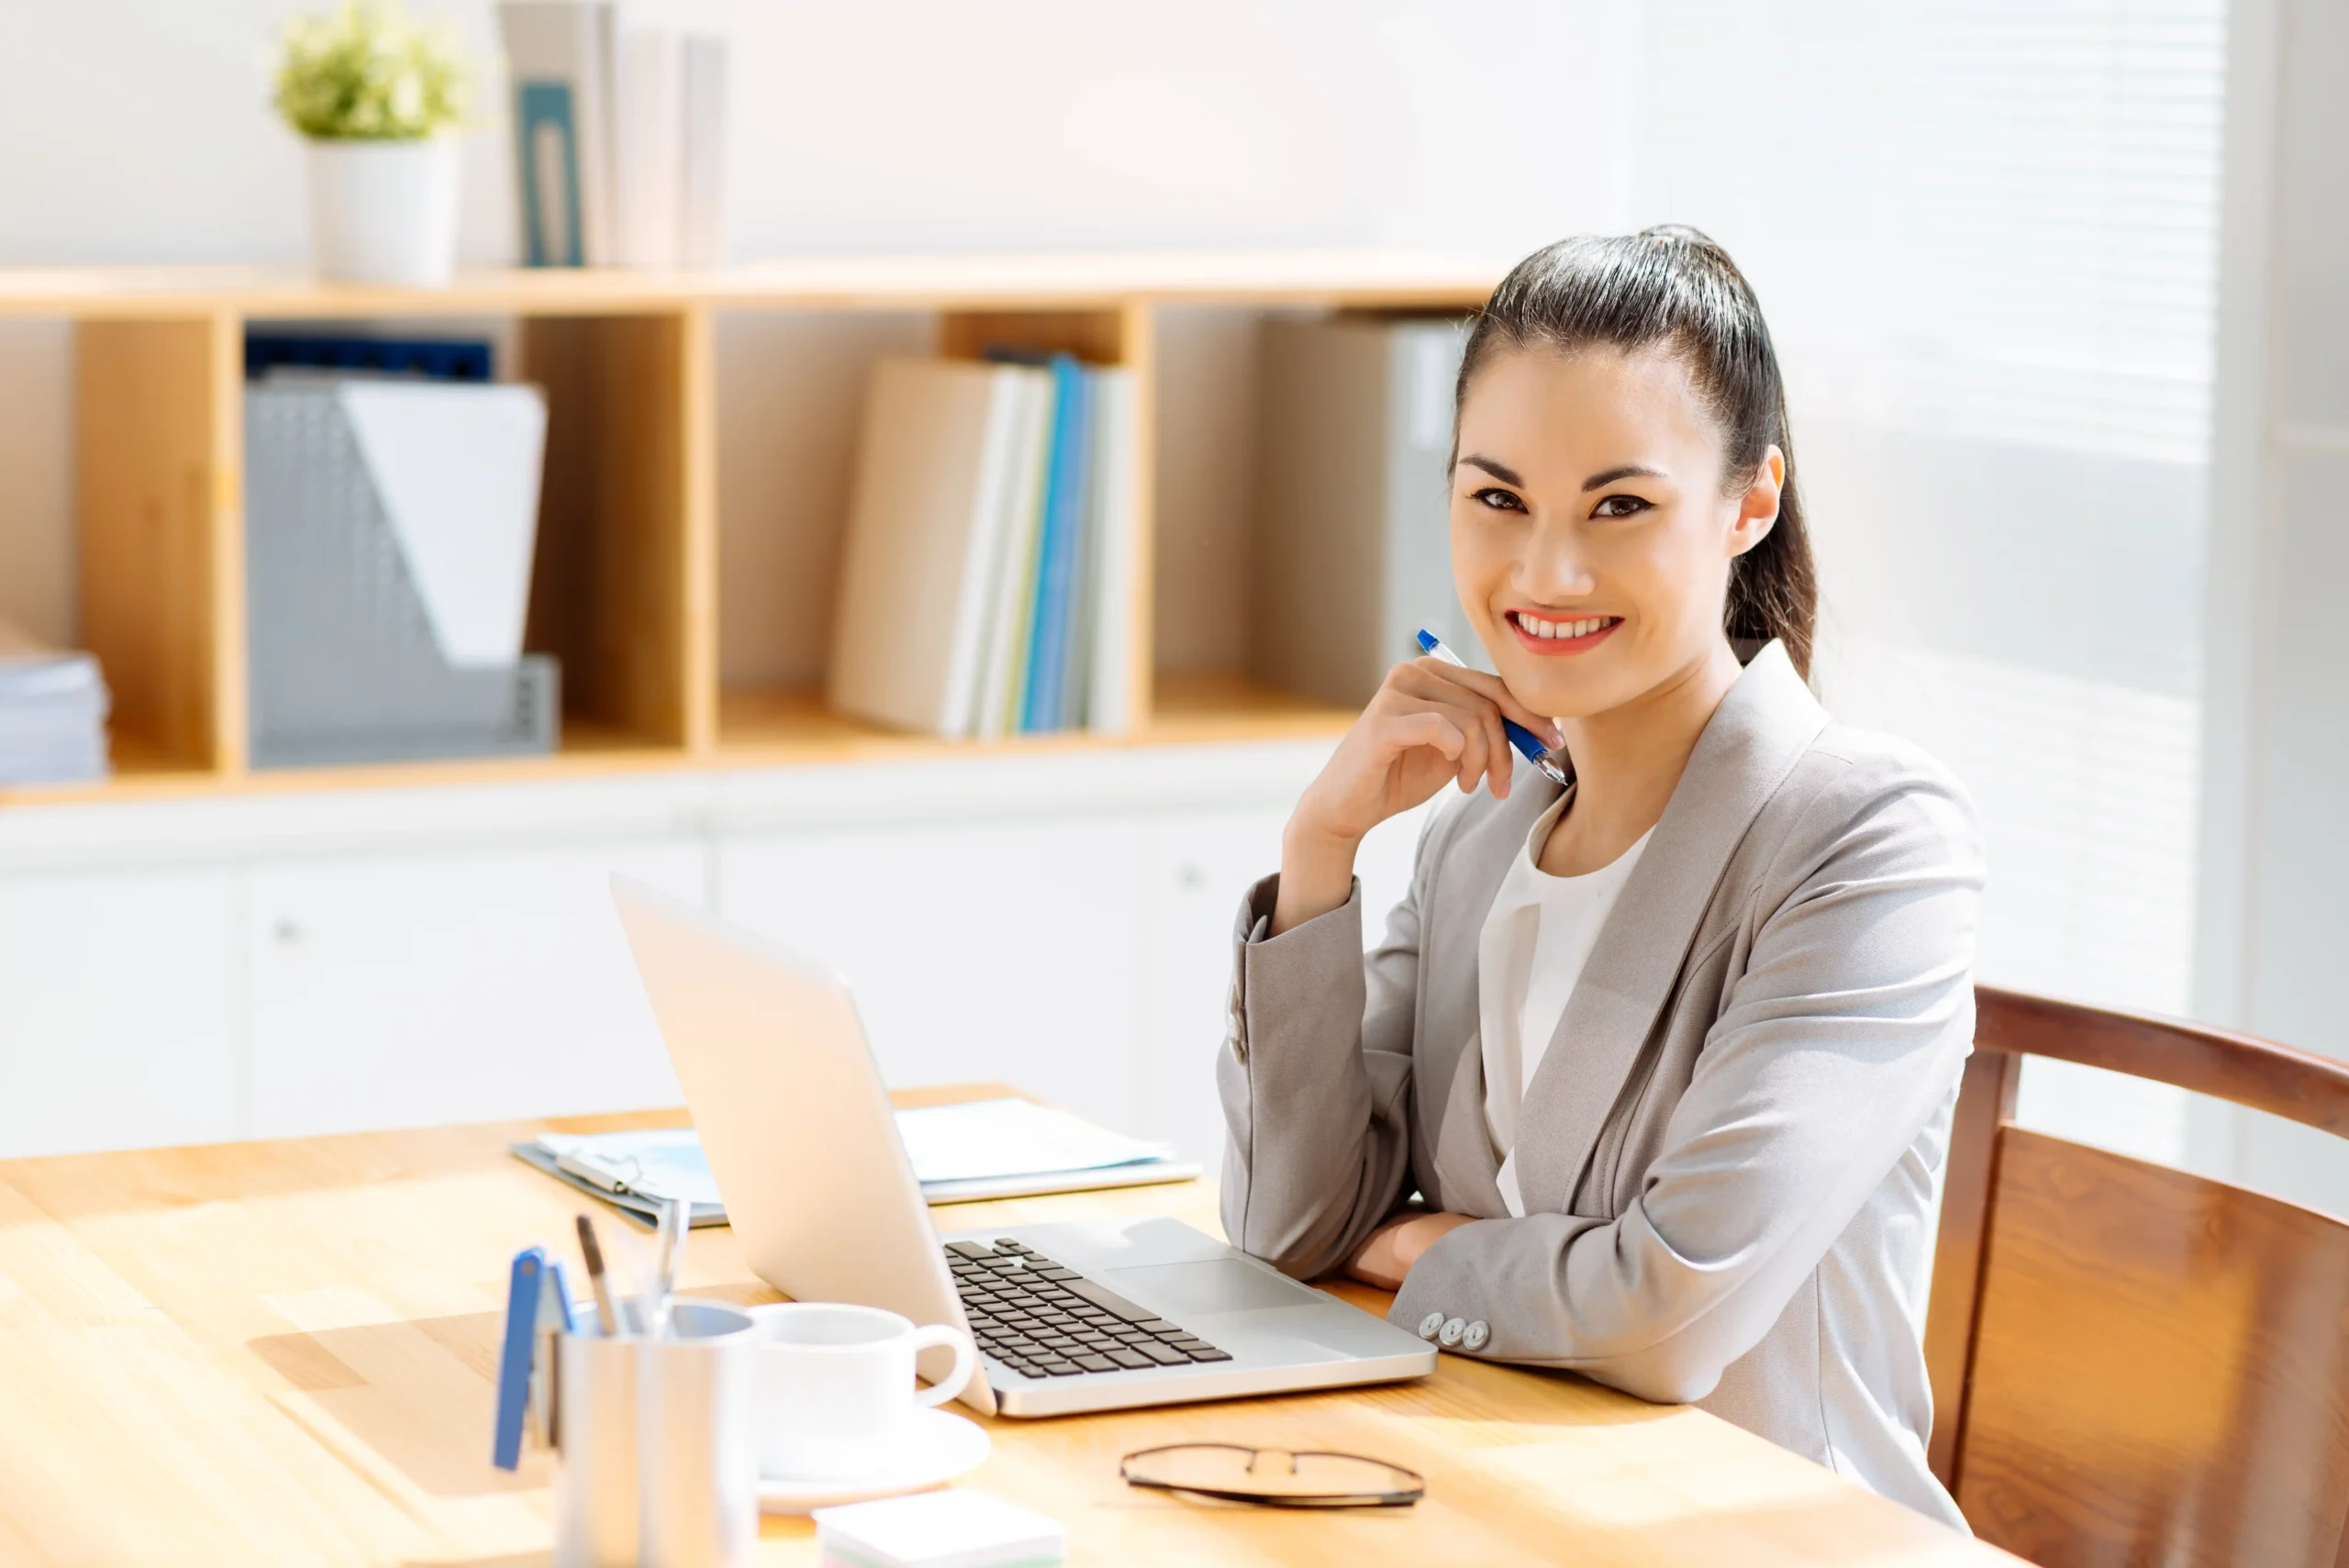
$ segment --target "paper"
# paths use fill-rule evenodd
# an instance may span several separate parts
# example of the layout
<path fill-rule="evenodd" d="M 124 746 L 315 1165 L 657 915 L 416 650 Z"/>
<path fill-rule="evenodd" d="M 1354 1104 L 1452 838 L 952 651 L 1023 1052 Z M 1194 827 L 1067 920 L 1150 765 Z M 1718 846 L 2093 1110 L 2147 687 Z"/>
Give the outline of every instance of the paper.
<path fill-rule="evenodd" d="M 897 1111 L 895 1118 L 917 1176 L 924 1184 L 1039 1173 L 1093 1170 L 1172 1157 L 1171 1146 L 1146 1142 L 1109 1131 L 1070 1114 L 1016 1097 Z"/>
<path fill-rule="evenodd" d="M 1171 1159 L 1172 1147 L 1119 1135 L 1066 1113 L 1016 1097 L 897 1111 L 895 1118 L 918 1180 L 925 1184 L 1104 1169 Z M 654 1130 L 585 1136 L 543 1133 L 537 1142 L 571 1173 L 649 1199 L 685 1198 L 698 1207 L 723 1203 L 696 1134 L 690 1130 Z"/>

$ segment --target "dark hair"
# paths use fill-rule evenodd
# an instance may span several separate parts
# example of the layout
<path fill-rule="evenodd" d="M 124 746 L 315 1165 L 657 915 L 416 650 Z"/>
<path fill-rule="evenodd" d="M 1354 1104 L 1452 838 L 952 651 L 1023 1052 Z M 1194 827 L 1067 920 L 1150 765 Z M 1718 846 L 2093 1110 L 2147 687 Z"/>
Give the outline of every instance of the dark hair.
<path fill-rule="evenodd" d="M 1780 369 L 1755 294 L 1722 247 L 1695 228 L 1667 224 L 1630 236 L 1571 238 L 1551 245 L 1520 261 L 1500 284 L 1469 331 L 1456 387 L 1456 410 L 1481 367 L 1499 350 L 1542 347 L 1567 353 L 1598 344 L 1628 351 L 1663 344 L 1682 358 L 1724 436 L 1728 481 L 1742 489 L 1773 443 L 1784 453 L 1786 472 L 1776 524 L 1758 544 L 1733 562 L 1724 611 L 1725 631 L 1735 641 L 1783 640 L 1795 667 L 1808 678 L 1816 615 L 1816 576 L 1798 495 Z"/>

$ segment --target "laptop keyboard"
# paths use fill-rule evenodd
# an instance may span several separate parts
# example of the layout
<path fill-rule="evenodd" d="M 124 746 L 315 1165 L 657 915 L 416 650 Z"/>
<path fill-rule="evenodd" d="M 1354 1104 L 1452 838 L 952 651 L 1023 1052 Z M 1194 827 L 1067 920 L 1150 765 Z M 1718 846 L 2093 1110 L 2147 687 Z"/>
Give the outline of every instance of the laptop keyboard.
<path fill-rule="evenodd" d="M 1014 1240 L 1001 1238 L 993 1244 L 960 1240 L 945 1244 L 946 1257 L 974 1339 L 982 1351 L 1015 1372 L 1036 1378 L 1226 1362 L 1231 1355 Z"/>

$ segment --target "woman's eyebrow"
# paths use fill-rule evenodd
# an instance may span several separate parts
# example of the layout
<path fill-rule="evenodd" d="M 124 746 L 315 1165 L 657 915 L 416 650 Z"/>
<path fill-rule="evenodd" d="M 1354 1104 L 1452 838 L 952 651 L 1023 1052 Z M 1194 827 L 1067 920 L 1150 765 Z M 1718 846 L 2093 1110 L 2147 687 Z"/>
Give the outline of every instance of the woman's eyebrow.
<path fill-rule="evenodd" d="M 1506 484 L 1524 488 L 1524 483 L 1519 474 L 1497 460 L 1475 454 L 1465 454 L 1458 460 L 1460 463 L 1477 467 Z"/>
<path fill-rule="evenodd" d="M 1597 490 L 1623 479 L 1632 477 L 1669 478 L 1664 471 L 1639 464 L 1626 464 L 1605 470 L 1587 478 L 1580 488 L 1586 493 Z"/>

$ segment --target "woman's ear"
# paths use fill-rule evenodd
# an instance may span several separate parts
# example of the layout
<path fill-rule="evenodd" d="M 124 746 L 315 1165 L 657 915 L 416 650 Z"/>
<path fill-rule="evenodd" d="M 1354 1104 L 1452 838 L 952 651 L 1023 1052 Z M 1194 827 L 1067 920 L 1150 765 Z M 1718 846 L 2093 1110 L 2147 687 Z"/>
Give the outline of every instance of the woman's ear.
<path fill-rule="evenodd" d="M 1739 501 L 1739 511 L 1729 536 L 1731 556 L 1743 555 L 1761 542 L 1770 532 L 1778 517 L 1787 466 L 1783 450 L 1775 443 L 1767 448 L 1751 484 Z"/>

